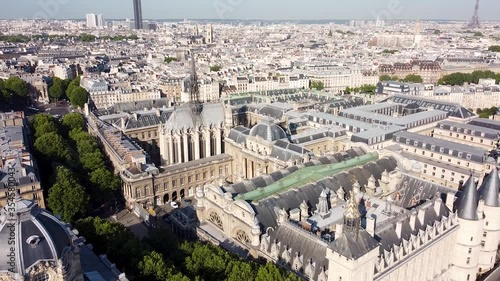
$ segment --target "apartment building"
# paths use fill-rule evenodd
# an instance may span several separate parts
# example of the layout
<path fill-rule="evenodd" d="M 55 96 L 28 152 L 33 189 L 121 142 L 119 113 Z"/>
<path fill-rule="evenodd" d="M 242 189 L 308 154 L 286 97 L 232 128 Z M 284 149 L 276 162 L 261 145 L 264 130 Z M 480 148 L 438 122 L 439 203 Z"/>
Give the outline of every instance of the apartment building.
<path fill-rule="evenodd" d="M 458 143 L 430 136 L 426 136 L 408 132 L 397 132 L 393 138 L 393 142 L 399 146 L 399 148 L 392 147 L 405 159 L 419 161 L 423 168 L 422 178 L 442 185 L 458 189 L 472 174 L 477 178 L 482 178 L 492 170 L 495 166 L 495 162 L 493 158 L 489 157 L 489 151 L 483 148 L 479 148 L 474 146 Z"/>
<path fill-rule="evenodd" d="M 36 202 L 40 207 L 45 208 L 43 192 L 39 179 L 38 169 L 36 161 L 30 151 L 29 139 L 30 133 L 23 112 L 0 113 L 0 206 L 6 206 L 8 200 L 14 198 L 18 191 L 22 198 Z"/>
<path fill-rule="evenodd" d="M 450 121 L 441 121 L 434 129 L 432 137 L 473 146 L 482 148 L 488 150 L 488 151 L 494 149 L 500 140 L 500 131 L 493 129 L 468 124 Z"/>

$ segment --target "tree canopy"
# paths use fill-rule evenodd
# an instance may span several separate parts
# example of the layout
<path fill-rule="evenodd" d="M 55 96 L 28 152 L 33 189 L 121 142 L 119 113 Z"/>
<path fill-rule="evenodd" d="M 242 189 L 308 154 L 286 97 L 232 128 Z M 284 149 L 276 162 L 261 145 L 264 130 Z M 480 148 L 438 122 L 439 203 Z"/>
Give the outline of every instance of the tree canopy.
<path fill-rule="evenodd" d="M 439 84 L 446 85 L 450 85 L 454 86 L 456 85 L 461 86 L 465 83 L 473 83 L 478 84 L 480 79 L 486 79 L 490 78 L 496 80 L 496 84 L 500 82 L 500 73 L 496 73 L 492 71 L 488 70 L 483 71 L 479 70 L 471 73 L 462 73 L 458 72 L 443 76 L 438 82 Z"/>
<path fill-rule="evenodd" d="M 66 97 L 67 95 L 68 99 L 71 99 L 72 96 L 74 91 L 78 88 L 80 87 L 80 80 L 81 80 L 80 76 L 79 76 L 70 82 L 66 90 Z"/>
<path fill-rule="evenodd" d="M 405 82 L 410 83 L 421 83 L 423 82 L 423 78 L 419 75 L 412 74 L 409 74 L 401 81 Z"/>
<path fill-rule="evenodd" d="M 253 262 L 249 262 L 227 252 L 221 248 L 205 242 L 179 242 L 171 231 L 166 229 L 153 229 L 148 238 L 142 241 L 137 240 L 129 231 L 120 224 L 112 223 L 103 219 L 90 217 L 76 222 L 75 226 L 88 242 L 93 244 L 97 254 L 106 254 L 116 263 L 118 267 L 129 275 L 135 276 L 137 280 L 158 281 L 218 280 L 237 281 L 249 280 L 274 281 L 299 281 L 300 279 L 293 274 L 282 269 L 271 263 L 263 265 Z"/>
<path fill-rule="evenodd" d="M 72 90 L 71 95 L 69 98 L 72 105 L 75 106 L 82 108 L 84 107 L 85 103 L 87 103 L 89 95 L 87 91 L 84 88 L 80 87 L 75 88 L 77 89 Z"/>
<path fill-rule="evenodd" d="M 214 65 L 210 67 L 210 71 L 213 72 L 217 72 L 221 70 L 222 68 L 222 67 L 218 65 Z"/>
<path fill-rule="evenodd" d="M 5 90 L 7 90 L 11 92 L 19 97 L 25 97 L 28 95 L 29 91 L 29 85 L 23 80 L 17 77 L 11 77 L 9 78 L 3 82 L 3 86 Z"/>
<path fill-rule="evenodd" d="M 37 138 L 34 144 L 35 150 L 48 160 L 64 162 L 71 161 L 71 155 L 67 147 L 67 144 L 59 134 L 55 132 L 49 132 L 42 135 Z"/>
<path fill-rule="evenodd" d="M 53 77 L 53 82 L 49 89 L 49 95 L 52 99 L 57 100 L 62 99 L 65 95 L 65 93 L 69 85 L 70 81 L 71 80 L 63 80 L 57 77 Z"/>
<path fill-rule="evenodd" d="M 311 81 L 311 85 L 310 87 L 311 89 L 320 90 L 320 91 L 325 89 L 324 84 L 322 81 Z"/>
<path fill-rule="evenodd" d="M 85 190 L 78 181 L 76 176 L 67 168 L 60 166 L 57 169 L 57 174 L 56 181 L 53 186 L 49 190 L 48 205 L 55 215 L 60 215 L 62 220 L 66 222 L 72 222 L 87 211 L 89 202 L 89 197 Z"/>
<path fill-rule="evenodd" d="M 500 45 L 493 45 L 489 47 L 488 50 L 488 51 L 495 52 L 500 52 Z"/>
<path fill-rule="evenodd" d="M 65 115 L 62 120 L 62 125 L 65 126 L 68 132 L 75 129 L 79 130 L 83 130 L 84 128 L 84 119 L 82 115 L 78 113 L 70 113 L 66 115 Z"/>
<path fill-rule="evenodd" d="M 399 81 L 399 78 L 396 76 L 385 75 L 381 75 L 379 78 L 380 81 Z"/>
<path fill-rule="evenodd" d="M 178 61 L 177 58 L 171 57 L 166 56 L 164 59 L 164 62 L 168 64 L 169 64 L 174 61 Z"/>

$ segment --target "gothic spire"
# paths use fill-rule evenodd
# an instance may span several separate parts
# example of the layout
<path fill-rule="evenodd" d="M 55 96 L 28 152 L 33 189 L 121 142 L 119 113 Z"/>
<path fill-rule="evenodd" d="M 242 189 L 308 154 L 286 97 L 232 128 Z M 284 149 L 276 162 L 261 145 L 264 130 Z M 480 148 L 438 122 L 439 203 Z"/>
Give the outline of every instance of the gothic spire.
<path fill-rule="evenodd" d="M 359 211 L 358 203 L 356 199 L 355 195 L 353 191 L 350 192 L 350 197 L 347 203 L 344 213 L 344 230 L 348 232 L 356 232 L 359 230 L 361 223 L 361 215 Z"/>

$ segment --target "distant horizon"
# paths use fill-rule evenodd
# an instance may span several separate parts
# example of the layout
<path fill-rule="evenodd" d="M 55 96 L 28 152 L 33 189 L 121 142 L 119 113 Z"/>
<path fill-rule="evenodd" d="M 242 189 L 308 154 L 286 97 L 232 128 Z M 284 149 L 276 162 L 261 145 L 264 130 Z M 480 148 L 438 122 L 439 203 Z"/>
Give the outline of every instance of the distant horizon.
<path fill-rule="evenodd" d="M 353 20 L 368 21 L 376 21 L 376 19 L 368 18 L 361 18 L 339 19 L 261 19 L 257 18 L 253 19 L 229 18 L 225 19 L 211 18 L 143 18 L 144 21 L 173 21 L 177 22 L 188 21 L 253 21 L 261 21 L 270 22 L 277 21 L 281 22 L 290 21 L 294 22 L 307 21 L 312 21 L 323 22 L 332 21 L 330 22 L 341 21 L 348 22 Z M 407 18 L 401 18 L 399 19 L 389 19 L 391 20 L 381 19 L 387 22 L 413 21 L 417 21 L 439 22 L 437 21 L 446 22 L 467 22 L 470 20 L 456 19 L 441 19 L 421 18 L 417 19 Z M 84 21 L 87 19 L 83 18 L 56 18 L 52 19 L 34 18 L 0 18 L 0 20 L 7 20 L 11 21 L 20 20 L 44 20 L 63 21 L 67 20 L 78 21 Z M 124 21 L 128 19 L 133 22 L 134 18 L 133 17 L 129 18 L 107 18 L 103 15 L 105 21 Z M 500 22 L 500 18 L 495 20 L 479 20 L 482 22 Z"/>
<path fill-rule="evenodd" d="M 290 21 L 337 20 L 376 20 L 377 16 L 384 20 L 422 20 L 469 21 L 473 15 L 475 0 L 351 0 L 347 1 L 331 0 L 314 0 L 307 2 L 299 0 L 275 0 L 271 1 L 263 0 L 193 0 L 175 1 L 155 0 L 142 0 L 143 18 L 161 20 L 191 19 L 224 20 Z M 3 8 L 0 12 L 0 18 L 7 19 L 29 19 L 36 18 L 81 20 L 89 13 L 103 14 L 104 18 L 113 19 L 134 18 L 132 0 L 53 0 L 49 1 L 33 0 L 22 0 L 3 3 Z M 479 11 L 479 21 L 495 21 L 500 20 L 500 0 L 481 0 Z"/>

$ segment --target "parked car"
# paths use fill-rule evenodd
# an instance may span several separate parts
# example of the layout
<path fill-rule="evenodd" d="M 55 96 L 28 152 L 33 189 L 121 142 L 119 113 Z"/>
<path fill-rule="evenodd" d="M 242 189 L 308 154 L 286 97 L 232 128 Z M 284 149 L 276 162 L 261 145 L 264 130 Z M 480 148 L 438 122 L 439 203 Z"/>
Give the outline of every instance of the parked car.
<path fill-rule="evenodd" d="M 171 207 L 175 209 L 179 208 L 179 204 L 176 202 L 174 201 L 170 203 Z"/>
<path fill-rule="evenodd" d="M 184 199 L 184 203 L 187 205 L 191 205 L 192 204 L 192 200 L 190 199 Z"/>

